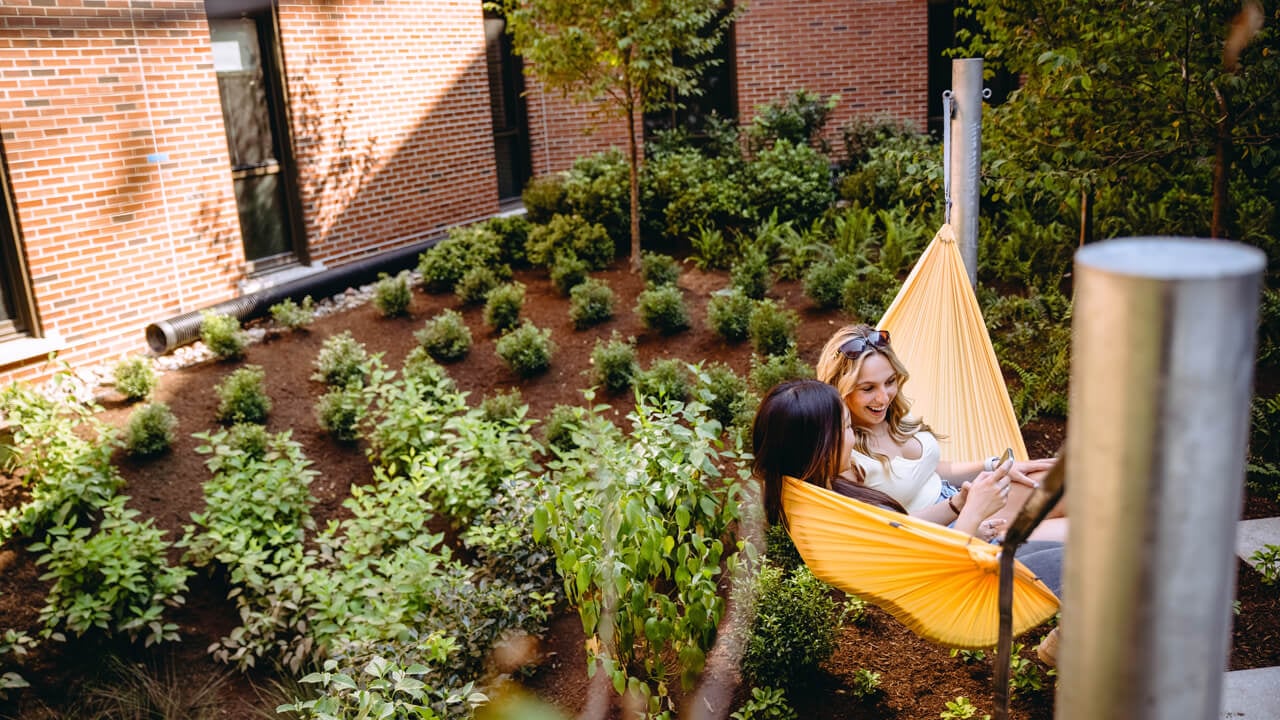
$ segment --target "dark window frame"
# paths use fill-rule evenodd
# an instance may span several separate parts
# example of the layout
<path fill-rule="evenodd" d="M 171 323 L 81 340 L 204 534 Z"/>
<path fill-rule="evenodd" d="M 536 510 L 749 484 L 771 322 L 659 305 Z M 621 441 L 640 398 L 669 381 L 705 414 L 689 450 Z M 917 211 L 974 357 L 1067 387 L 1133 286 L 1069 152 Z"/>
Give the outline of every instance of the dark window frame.
<path fill-rule="evenodd" d="M 13 318 L 0 320 L 0 343 L 22 339 L 41 337 L 34 295 L 21 243 L 21 234 L 12 187 L 9 179 L 8 164 L 2 143 L 0 146 L 0 202 L 3 206 L 3 212 L 0 216 L 0 265 L 4 273 L 4 292 L 14 314 Z"/>
<path fill-rule="evenodd" d="M 291 252 L 257 261 L 246 259 L 247 274 L 252 277 L 294 265 L 311 265 L 311 260 L 298 178 L 291 121 L 292 116 L 287 81 L 288 73 L 279 30 L 280 26 L 277 3 L 272 0 L 205 0 L 206 17 L 213 19 L 253 19 L 256 25 L 269 115 L 276 146 L 275 151 L 281 167 L 278 176 L 283 189 L 284 203 L 284 221 L 292 246 Z"/>
<path fill-rule="evenodd" d="M 721 63 L 709 72 L 704 72 L 699 84 L 704 86 L 712 74 L 722 78 L 726 85 L 722 120 L 737 121 L 739 113 L 738 105 L 736 23 L 730 23 L 721 36 L 721 42 L 717 50 Z M 708 115 L 696 114 L 687 107 L 671 107 L 643 114 L 644 136 L 646 141 L 650 140 L 655 132 L 684 128 L 688 132 L 695 143 L 704 137 L 705 119 Z M 680 101 L 671 90 L 669 96 L 673 103 Z M 712 113 L 723 108 L 711 107 Z"/>

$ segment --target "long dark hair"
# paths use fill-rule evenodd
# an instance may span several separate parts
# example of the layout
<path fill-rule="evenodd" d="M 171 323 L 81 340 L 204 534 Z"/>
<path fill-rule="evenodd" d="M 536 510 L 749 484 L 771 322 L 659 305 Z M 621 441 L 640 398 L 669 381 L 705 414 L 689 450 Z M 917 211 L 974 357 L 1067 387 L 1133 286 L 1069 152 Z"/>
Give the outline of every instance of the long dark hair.
<path fill-rule="evenodd" d="M 769 523 L 785 522 L 781 504 L 781 489 L 784 476 L 789 476 L 872 504 L 905 512 L 897 501 L 882 492 L 837 477 L 842 463 L 841 452 L 843 429 L 843 402 L 836 388 L 816 380 L 796 380 L 780 384 L 771 389 L 759 406 L 753 424 L 754 475 L 763 485 L 765 508 Z"/>

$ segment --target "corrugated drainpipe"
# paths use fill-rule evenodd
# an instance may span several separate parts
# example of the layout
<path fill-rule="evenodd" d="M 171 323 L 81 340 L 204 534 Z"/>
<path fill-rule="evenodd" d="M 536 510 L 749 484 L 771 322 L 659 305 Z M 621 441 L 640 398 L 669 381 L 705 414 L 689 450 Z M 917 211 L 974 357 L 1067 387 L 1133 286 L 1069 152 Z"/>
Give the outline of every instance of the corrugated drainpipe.
<path fill-rule="evenodd" d="M 309 295 L 315 298 L 325 298 L 339 293 L 348 288 L 375 281 L 380 273 L 392 274 L 417 265 L 419 255 L 440 241 L 445 236 L 438 236 L 429 240 L 389 251 L 322 272 L 149 324 L 145 330 L 148 345 L 155 354 L 164 354 L 199 338 L 203 318 L 201 313 L 208 311 L 233 316 L 243 321 L 265 316 L 271 306 L 288 299 L 299 300 Z"/>

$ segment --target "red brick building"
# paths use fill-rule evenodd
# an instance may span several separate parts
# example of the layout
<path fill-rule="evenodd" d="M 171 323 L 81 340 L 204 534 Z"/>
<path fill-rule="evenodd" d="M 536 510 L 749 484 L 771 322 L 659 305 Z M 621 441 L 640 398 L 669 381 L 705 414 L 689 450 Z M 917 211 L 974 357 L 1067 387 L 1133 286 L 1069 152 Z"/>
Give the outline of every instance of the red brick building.
<path fill-rule="evenodd" d="M 212 305 L 260 287 L 425 241 L 452 227 L 490 217 L 534 175 L 564 170 L 575 157 L 624 142 L 620 122 L 593 128 L 589 113 L 529 81 L 525 95 L 498 18 L 486 17 L 480 0 L 7 0 L 0 7 L 0 203 L 0 383 L 48 374 L 45 356 L 55 349 L 70 364 L 104 362 L 147 350 L 143 329 L 151 322 Z M 830 128 L 858 115 L 885 112 L 923 124 L 928 110 L 928 0 L 752 0 L 733 27 L 719 92 L 742 123 L 758 108 L 800 88 L 842 98 Z"/>

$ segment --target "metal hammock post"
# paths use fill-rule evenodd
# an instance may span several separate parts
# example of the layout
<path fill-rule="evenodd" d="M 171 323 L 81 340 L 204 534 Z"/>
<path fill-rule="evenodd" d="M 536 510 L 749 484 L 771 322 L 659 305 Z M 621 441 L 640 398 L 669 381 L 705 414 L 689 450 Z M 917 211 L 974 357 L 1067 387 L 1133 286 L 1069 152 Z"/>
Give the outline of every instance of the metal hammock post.
<path fill-rule="evenodd" d="M 977 245 L 978 232 L 982 107 L 983 99 L 990 96 L 990 92 L 982 88 L 983 58 L 968 58 L 952 60 L 952 89 L 944 93 L 944 190 L 946 206 L 946 222 L 952 225 L 956 233 L 958 246 L 967 269 L 971 286 L 976 287 Z"/>

